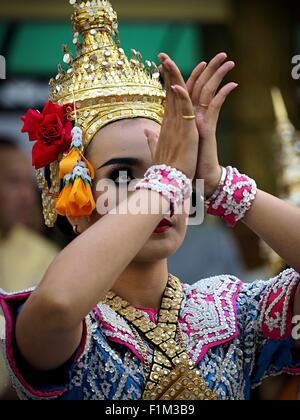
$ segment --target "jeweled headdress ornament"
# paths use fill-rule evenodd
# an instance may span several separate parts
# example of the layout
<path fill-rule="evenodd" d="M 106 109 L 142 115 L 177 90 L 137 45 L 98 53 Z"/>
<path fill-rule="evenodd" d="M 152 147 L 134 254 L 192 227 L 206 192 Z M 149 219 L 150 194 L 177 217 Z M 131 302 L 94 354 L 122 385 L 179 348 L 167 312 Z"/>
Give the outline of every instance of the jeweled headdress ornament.
<path fill-rule="evenodd" d="M 78 216 L 89 215 L 94 211 L 95 207 L 90 187 L 94 176 L 93 169 L 83 155 L 86 148 L 97 132 L 107 124 L 123 119 L 140 117 L 153 120 L 161 124 L 163 119 L 165 94 L 159 79 L 159 70 L 155 63 L 147 61 L 143 65 L 140 52 L 132 50 L 132 58 L 128 59 L 119 43 L 117 15 L 108 0 L 69 0 L 74 7 L 72 18 L 74 36 L 73 42 L 77 50 L 77 56 L 73 57 L 67 46 L 64 46 L 63 62 L 69 66 L 65 71 L 59 64 L 57 77 L 50 80 L 50 100 L 41 114 L 31 109 L 23 119 L 24 123 L 23 132 L 28 132 L 31 141 L 36 141 L 33 152 L 33 163 L 37 170 L 39 185 L 42 190 L 44 213 L 47 226 L 54 226 L 58 214 L 66 216 Z M 46 181 L 43 168 L 50 165 L 51 177 L 51 185 Z M 71 130 L 70 123 L 75 122 L 76 127 Z M 63 190 L 59 180 L 63 180 Z"/>

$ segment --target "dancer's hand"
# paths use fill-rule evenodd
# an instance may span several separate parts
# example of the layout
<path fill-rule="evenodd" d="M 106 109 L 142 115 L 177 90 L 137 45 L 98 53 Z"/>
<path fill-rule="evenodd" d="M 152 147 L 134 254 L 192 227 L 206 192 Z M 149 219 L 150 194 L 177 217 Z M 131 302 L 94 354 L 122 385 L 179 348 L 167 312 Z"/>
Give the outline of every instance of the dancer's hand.
<path fill-rule="evenodd" d="M 145 130 L 152 156 L 154 164 L 165 164 L 175 168 L 181 171 L 191 179 L 194 179 L 196 172 L 197 161 L 199 141 L 199 136 L 194 115 L 194 108 L 183 78 L 176 64 L 165 54 L 160 54 L 159 57 L 162 64 L 160 68 L 166 83 L 166 92 L 167 94 L 164 119 L 159 137 L 153 132 L 149 130 Z M 187 119 L 184 116 L 191 117 Z"/>
<path fill-rule="evenodd" d="M 227 97 L 238 85 L 232 82 L 227 84 L 217 93 L 218 90 L 224 78 L 235 66 L 234 61 L 226 61 L 228 56 L 224 53 L 220 53 L 211 60 L 209 64 L 203 62 L 198 65 L 193 72 L 187 83 L 187 88 L 193 104 L 199 136 L 199 145 L 198 160 L 196 174 L 196 179 L 204 179 L 205 183 L 205 193 L 207 197 L 213 194 L 219 183 L 221 175 L 221 170 L 218 157 L 216 135 L 216 130 L 220 112 L 223 105 Z"/>

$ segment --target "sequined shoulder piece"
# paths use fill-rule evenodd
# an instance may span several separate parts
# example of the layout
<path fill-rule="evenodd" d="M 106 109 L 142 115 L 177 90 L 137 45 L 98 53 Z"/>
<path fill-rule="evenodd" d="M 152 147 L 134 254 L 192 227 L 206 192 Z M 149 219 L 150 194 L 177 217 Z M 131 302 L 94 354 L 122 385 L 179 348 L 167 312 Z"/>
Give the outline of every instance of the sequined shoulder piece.
<path fill-rule="evenodd" d="M 286 340 L 291 336 L 292 325 L 290 321 L 292 319 L 293 305 L 295 295 L 300 281 L 300 275 L 291 269 L 289 269 L 280 274 L 279 276 L 269 281 L 260 304 L 260 317 L 259 321 L 264 337 L 274 340 Z"/>
<path fill-rule="evenodd" d="M 239 334 L 238 330 L 236 304 L 236 300 L 243 283 L 235 277 L 229 276 L 221 276 L 202 280 L 192 286 L 184 285 L 185 297 L 182 307 L 180 322 L 188 347 L 190 357 L 197 363 L 201 360 L 210 348 L 223 344 L 236 338 Z"/>
<path fill-rule="evenodd" d="M 95 309 L 94 307 L 94 311 L 100 323 L 101 329 L 107 338 L 111 341 L 119 344 L 124 345 L 131 350 L 138 359 L 144 362 L 144 359 L 142 355 L 142 351 L 138 342 L 130 326 L 126 321 L 126 320 L 119 315 L 112 309 L 107 305 L 103 303 L 99 303 Z"/>

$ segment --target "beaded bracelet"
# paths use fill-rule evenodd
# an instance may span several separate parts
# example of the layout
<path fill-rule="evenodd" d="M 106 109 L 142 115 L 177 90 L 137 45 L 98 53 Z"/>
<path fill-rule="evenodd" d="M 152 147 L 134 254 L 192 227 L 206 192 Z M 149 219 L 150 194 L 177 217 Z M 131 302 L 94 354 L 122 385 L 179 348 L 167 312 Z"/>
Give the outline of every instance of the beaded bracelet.
<path fill-rule="evenodd" d="M 180 207 L 184 202 L 192 196 L 192 183 L 190 179 L 180 171 L 167 165 L 156 165 L 149 168 L 145 175 L 144 179 L 139 182 L 135 187 L 135 190 L 144 189 L 152 190 L 158 192 L 169 201 L 170 205 L 171 215 L 173 215 Z"/>
<path fill-rule="evenodd" d="M 235 227 L 238 222 L 243 219 L 251 207 L 256 197 L 257 191 L 257 186 L 254 180 L 245 175 L 240 174 L 238 170 L 229 166 L 223 172 L 222 178 L 224 178 L 224 172 L 226 175 L 224 181 L 221 180 L 223 185 L 220 185 L 218 189 L 206 203 L 209 215 L 220 217 L 231 227 Z"/>

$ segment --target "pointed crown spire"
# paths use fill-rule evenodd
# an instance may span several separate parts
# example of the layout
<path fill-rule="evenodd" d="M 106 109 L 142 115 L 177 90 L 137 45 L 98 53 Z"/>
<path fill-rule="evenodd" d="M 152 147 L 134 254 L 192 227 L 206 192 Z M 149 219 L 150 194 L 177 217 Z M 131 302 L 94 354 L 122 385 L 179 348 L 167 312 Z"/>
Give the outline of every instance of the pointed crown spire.
<path fill-rule="evenodd" d="M 77 50 L 77 56 L 73 57 L 67 46 L 64 46 L 64 54 L 63 61 L 69 66 L 65 72 L 60 65 L 58 75 L 50 81 L 50 100 L 60 105 L 76 103 L 77 124 L 82 128 L 84 135 L 84 143 L 86 147 L 98 131 L 107 124 L 122 119 L 141 117 L 151 119 L 161 124 L 163 118 L 165 94 L 159 79 L 159 70 L 155 63 L 148 61 L 142 63 L 140 52 L 132 49 L 132 59 L 128 58 L 119 43 L 117 14 L 108 0 L 69 0 L 74 9 L 72 20 L 74 37 L 73 42 Z M 74 119 L 74 109 L 70 108 L 70 119 Z"/>

